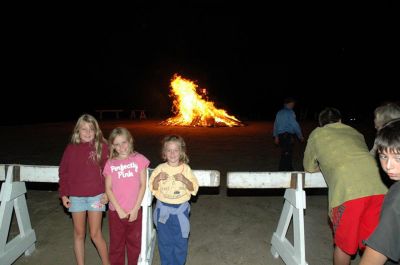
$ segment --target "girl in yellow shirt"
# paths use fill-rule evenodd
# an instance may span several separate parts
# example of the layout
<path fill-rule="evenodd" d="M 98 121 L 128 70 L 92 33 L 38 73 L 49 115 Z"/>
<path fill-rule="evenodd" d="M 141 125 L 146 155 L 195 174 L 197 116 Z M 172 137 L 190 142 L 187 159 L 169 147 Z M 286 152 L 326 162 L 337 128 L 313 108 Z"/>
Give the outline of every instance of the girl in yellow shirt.
<path fill-rule="evenodd" d="M 196 195 L 198 190 L 198 182 L 191 169 L 188 164 L 189 160 L 186 151 L 186 145 L 182 137 L 175 135 L 169 135 L 164 138 L 162 142 L 162 157 L 166 162 L 159 165 L 155 168 L 150 177 L 150 189 L 152 193 L 157 199 L 156 207 L 154 211 L 154 222 L 157 228 L 158 242 L 161 264 L 168 264 L 181 265 L 185 264 L 188 250 L 188 237 L 190 229 L 189 217 L 190 207 L 189 201 L 192 195 Z"/>

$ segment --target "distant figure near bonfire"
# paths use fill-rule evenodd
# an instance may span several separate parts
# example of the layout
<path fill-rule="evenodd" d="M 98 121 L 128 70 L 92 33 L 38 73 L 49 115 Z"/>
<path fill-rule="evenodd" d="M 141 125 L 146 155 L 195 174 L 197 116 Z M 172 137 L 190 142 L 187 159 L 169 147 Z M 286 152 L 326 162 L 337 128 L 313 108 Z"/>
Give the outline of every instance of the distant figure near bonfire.
<path fill-rule="evenodd" d="M 279 171 L 293 171 L 292 158 L 294 140 L 297 137 L 302 143 L 304 140 L 299 123 L 297 122 L 295 113 L 293 109 L 295 105 L 295 100 L 289 97 L 284 99 L 284 107 L 277 112 L 274 124 L 273 133 L 274 140 L 276 144 L 280 146 L 281 150 L 281 156 L 279 164 Z"/>

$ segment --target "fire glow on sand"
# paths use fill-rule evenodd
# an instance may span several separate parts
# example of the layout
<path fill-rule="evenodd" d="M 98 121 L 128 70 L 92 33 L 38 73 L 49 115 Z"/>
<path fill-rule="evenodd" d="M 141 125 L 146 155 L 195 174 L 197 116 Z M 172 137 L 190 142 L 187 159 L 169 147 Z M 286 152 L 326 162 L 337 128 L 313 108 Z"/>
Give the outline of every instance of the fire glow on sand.
<path fill-rule="evenodd" d="M 183 78 L 176 73 L 171 80 L 171 92 L 170 96 L 173 100 L 173 104 L 172 111 L 176 116 L 169 118 L 161 123 L 162 125 L 185 126 L 192 126 L 213 127 L 226 126 L 230 127 L 237 126 L 243 126 L 243 123 L 235 117 L 228 114 L 225 110 L 216 108 L 213 102 L 208 101 L 207 92 L 205 88 L 199 90 L 200 94 L 196 91 L 198 87 L 193 81 Z"/>

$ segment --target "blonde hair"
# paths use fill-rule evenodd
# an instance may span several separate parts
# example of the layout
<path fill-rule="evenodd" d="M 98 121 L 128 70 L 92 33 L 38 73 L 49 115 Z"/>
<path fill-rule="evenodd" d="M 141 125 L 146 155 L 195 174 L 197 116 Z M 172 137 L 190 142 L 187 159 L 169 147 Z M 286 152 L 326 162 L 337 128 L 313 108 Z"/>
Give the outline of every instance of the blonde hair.
<path fill-rule="evenodd" d="M 96 155 L 96 156 L 92 158 L 97 162 L 101 161 L 103 145 L 106 141 L 101 130 L 97 121 L 94 117 L 88 114 L 84 114 L 79 117 L 73 130 L 73 132 L 71 138 L 71 143 L 74 144 L 80 144 L 81 140 L 79 135 L 79 131 L 81 126 L 83 122 L 89 123 L 94 131 L 95 133 L 93 144 L 95 149 Z"/>
<path fill-rule="evenodd" d="M 378 131 L 379 130 L 388 122 L 394 119 L 400 118 L 400 107 L 397 103 L 389 102 L 380 106 L 375 109 L 374 114 L 375 118 L 374 119 L 375 127 Z"/>
<path fill-rule="evenodd" d="M 123 127 L 118 127 L 114 129 L 111 131 L 108 141 L 110 150 L 109 157 L 111 159 L 118 157 L 119 155 L 115 148 L 113 143 L 116 137 L 119 136 L 124 136 L 127 140 L 129 144 L 129 154 L 132 154 L 134 151 L 134 139 L 129 130 Z"/>
<path fill-rule="evenodd" d="M 179 161 L 187 164 L 188 162 L 189 164 L 189 158 L 187 154 L 186 153 L 186 144 L 184 140 L 181 136 L 175 135 L 167 135 L 169 136 L 165 136 L 162 141 L 162 158 L 165 162 L 167 160 L 166 153 L 166 144 L 169 142 L 176 142 L 180 148 L 180 154 Z"/>

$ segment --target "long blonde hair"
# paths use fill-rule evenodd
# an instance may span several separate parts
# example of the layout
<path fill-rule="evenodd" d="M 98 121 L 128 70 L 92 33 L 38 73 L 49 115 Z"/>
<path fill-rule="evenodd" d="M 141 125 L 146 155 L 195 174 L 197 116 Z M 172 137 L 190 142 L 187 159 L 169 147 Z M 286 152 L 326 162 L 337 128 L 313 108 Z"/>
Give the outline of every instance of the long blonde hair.
<path fill-rule="evenodd" d="M 118 127 L 114 129 L 111 131 L 108 141 L 110 151 L 109 156 L 110 159 L 116 158 L 119 155 L 115 148 L 113 144 L 114 141 L 117 136 L 125 136 L 129 144 L 129 154 L 132 154 L 134 151 L 134 139 L 129 130 L 123 127 Z"/>
<path fill-rule="evenodd" d="M 90 124 L 94 130 L 95 134 L 93 144 L 95 149 L 96 155 L 96 157 L 94 158 L 96 162 L 100 162 L 101 161 L 103 145 L 106 141 L 101 130 L 97 121 L 92 115 L 88 114 L 82 114 L 77 121 L 72 134 L 71 139 L 71 143 L 73 144 L 77 144 L 81 143 L 81 140 L 79 136 L 79 130 L 82 123 L 85 122 Z"/>

